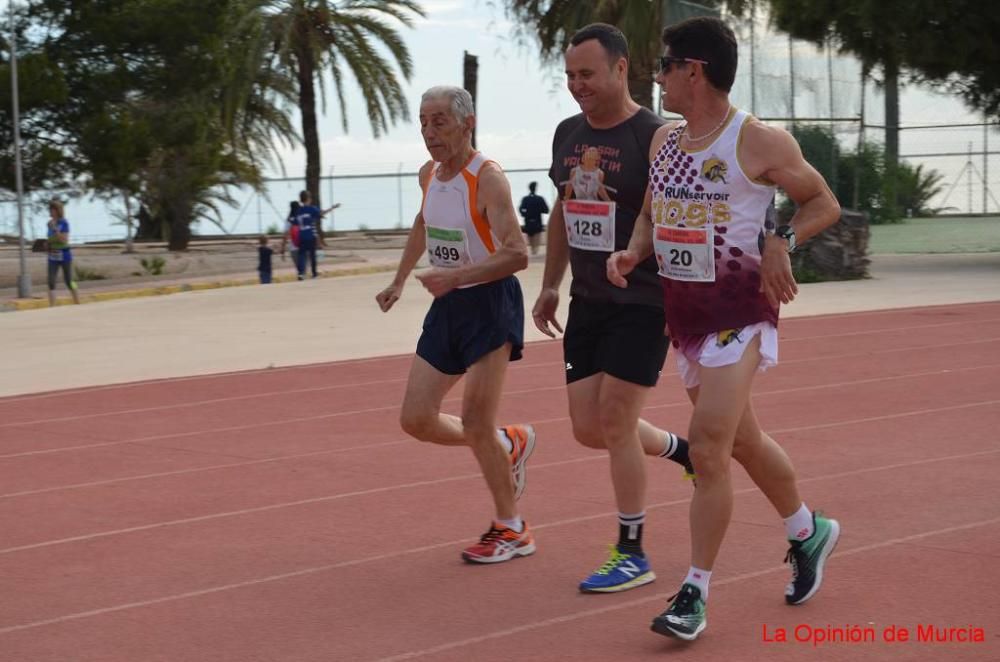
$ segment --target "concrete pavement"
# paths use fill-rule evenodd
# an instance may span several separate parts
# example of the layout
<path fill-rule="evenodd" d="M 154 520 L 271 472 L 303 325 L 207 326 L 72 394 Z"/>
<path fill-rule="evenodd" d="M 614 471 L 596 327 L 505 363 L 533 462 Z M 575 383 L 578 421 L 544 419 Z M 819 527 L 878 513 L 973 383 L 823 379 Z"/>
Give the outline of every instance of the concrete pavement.
<path fill-rule="evenodd" d="M 0 397 L 94 385 L 296 365 L 391 354 L 412 353 L 431 297 L 411 278 L 402 298 L 388 314 L 380 313 L 373 296 L 391 280 L 389 272 L 305 281 L 185 292 L 175 295 L 114 300 L 95 305 L 69 306 L 0 315 Z M 880 309 L 1000 300 L 1000 253 L 972 254 L 873 256 L 870 280 L 802 285 L 798 299 L 782 310 L 782 317 L 789 317 Z M 539 291 L 543 262 L 535 258 L 520 276 L 528 309 Z M 526 341 L 544 339 L 527 318 Z M 567 303 L 568 276 L 559 308 L 564 320 Z"/>

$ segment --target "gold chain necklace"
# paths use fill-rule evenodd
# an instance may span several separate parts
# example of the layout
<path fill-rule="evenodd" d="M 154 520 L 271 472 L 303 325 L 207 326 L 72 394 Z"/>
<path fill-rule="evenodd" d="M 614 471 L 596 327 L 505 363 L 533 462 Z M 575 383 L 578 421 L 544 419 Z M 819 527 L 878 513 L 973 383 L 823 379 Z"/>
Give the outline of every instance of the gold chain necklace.
<path fill-rule="evenodd" d="M 707 133 L 699 137 L 694 137 L 689 134 L 689 125 L 685 124 L 684 134 L 689 142 L 698 142 L 712 135 L 723 126 L 730 114 L 730 108 L 728 108 L 722 119 L 716 126 Z"/>

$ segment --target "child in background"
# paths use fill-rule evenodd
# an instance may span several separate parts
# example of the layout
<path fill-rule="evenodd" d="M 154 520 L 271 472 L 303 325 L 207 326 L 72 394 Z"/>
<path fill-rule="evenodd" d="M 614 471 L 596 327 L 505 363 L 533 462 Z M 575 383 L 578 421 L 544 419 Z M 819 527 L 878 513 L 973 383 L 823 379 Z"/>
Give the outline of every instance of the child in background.
<path fill-rule="evenodd" d="M 258 263 L 258 270 L 261 284 L 268 284 L 272 282 L 272 261 L 273 249 L 268 246 L 268 237 L 262 234 L 259 238 L 259 243 L 258 254 L 259 258 Z"/>

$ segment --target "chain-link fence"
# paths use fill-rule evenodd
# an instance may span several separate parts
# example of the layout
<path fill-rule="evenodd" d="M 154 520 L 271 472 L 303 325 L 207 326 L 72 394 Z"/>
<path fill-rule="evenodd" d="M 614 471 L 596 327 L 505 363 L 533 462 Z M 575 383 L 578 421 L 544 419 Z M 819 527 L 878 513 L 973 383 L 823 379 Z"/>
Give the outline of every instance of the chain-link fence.
<path fill-rule="evenodd" d="M 882 145 L 885 134 L 884 96 L 877 69 L 863 85 L 859 60 L 812 44 L 793 40 L 769 26 L 765 15 L 759 14 L 754 21 L 725 17 L 735 28 L 740 45 L 741 63 L 732 94 L 733 102 L 763 119 L 786 128 L 814 125 L 828 127 L 835 135 L 841 154 L 856 152 L 860 139 Z M 900 90 L 899 156 L 902 162 L 921 168 L 924 176 L 935 170 L 939 176 L 926 207 L 947 213 L 974 214 L 1000 212 L 1000 161 L 1000 132 L 952 95 L 909 84 Z M 375 172 L 341 172 L 338 165 L 320 181 L 323 203 L 340 202 L 342 206 L 328 216 L 327 226 L 339 230 L 408 228 L 421 204 L 416 172 L 421 163 L 404 163 Z M 223 208 L 222 230 L 205 224 L 198 228 L 199 233 L 254 233 L 283 227 L 289 202 L 297 198 L 302 179 L 268 179 L 263 195 L 245 189 L 236 193 L 238 208 Z M 547 176 L 548 163 L 543 161 L 518 164 L 505 163 L 515 204 L 526 194 L 529 181 L 539 182 L 539 193 L 551 203 L 556 193 Z M 124 226 L 114 223 L 111 210 L 94 205 L 85 212 L 74 210 L 77 220 L 84 214 L 104 214 L 104 222 L 85 226 L 107 228 L 99 234 L 91 230 L 76 234 L 76 240 L 103 239 L 124 235 Z M 0 233 L 16 234 L 16 208 L 11 203 L 0 205 Z M 844 173 L 834 169 L 826 173 L 834 190 Z M 45 225 L 36 218 L 28 223 L 29 236 Z"/>

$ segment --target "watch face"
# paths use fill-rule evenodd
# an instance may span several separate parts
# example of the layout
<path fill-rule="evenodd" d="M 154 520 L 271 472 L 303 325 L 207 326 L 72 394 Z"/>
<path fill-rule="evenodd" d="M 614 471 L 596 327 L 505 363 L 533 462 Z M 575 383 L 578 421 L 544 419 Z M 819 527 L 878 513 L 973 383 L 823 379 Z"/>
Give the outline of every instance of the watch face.
<path fill-rule="evenodd" d="M 775 235 L 788 241 L 788 250 L 789 252 L 793 251 L 796 247 L 795 233 L 793 228 L 789 225 L 784 225 L 776 229 Z"/>

